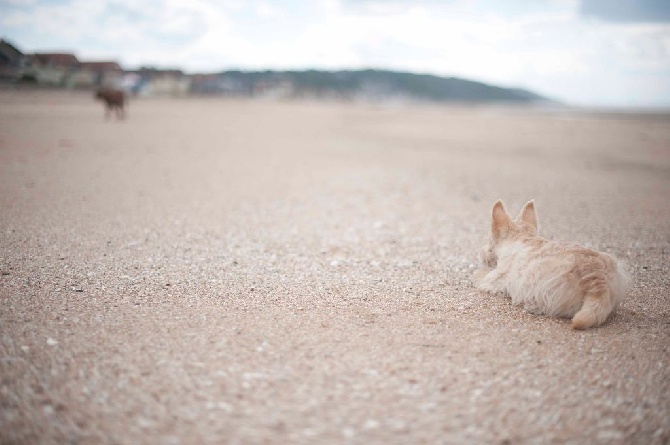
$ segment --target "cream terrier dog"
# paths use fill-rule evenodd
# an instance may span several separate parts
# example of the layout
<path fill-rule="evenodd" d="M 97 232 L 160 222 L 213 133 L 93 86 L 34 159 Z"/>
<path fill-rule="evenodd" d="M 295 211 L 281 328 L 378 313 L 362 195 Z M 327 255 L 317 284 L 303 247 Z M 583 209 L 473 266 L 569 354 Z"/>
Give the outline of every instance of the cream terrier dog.
<path fill-rule="evenodd" d="M 516 220 L 512 219 L 499 199 L 493 206 L 491 231 L 489 243 L 482 249 L 481 258 L 488 268 L 475 271 L 473 281 L 479 289 L 494 293 L 501 292 L 510 295 L 513 305 L 523 305 L 525 309 L 532 313 L 572 318 L 572 328 L 585 329 L 602 324 L 625 296 L 628 278 L 613 256 L 574 244 L 550 241 L 537 236 L 538 222 L 533 200 L 528 202 L 523 208 Z"/>

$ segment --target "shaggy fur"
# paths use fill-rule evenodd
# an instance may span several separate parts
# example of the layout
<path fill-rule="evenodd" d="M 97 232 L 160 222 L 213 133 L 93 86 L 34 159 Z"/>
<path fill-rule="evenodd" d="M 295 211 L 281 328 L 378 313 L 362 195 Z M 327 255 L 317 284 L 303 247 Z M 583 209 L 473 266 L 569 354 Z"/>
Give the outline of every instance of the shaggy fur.
<path fill-rule="evenodd" d="M 572 328 L 585 329 L 602 324 L 625 296 L 628 278 L 613 256 L 574 244 L 554 242 L 537 236 L 538 222 L 533 200 L 527 203 L 515 221 L 511 219 L 500 199 L 493 205 L 491 233 L 488 245 L 482 249 L 481 258 L 488 268 L 476 270 L 473 280 L 479 289 L 494 293 L 500 292 L 509 295 L 514 305 L 521 305 L 531 313 L 562 317 L 572 317 Z"/>

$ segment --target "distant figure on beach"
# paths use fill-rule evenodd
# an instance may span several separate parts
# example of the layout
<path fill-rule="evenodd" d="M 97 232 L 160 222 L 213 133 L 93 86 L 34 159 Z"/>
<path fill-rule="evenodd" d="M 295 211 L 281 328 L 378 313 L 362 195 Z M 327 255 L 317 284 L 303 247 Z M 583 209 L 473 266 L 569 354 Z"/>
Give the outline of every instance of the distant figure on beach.
<path fill-rule="evenodd" d="M 125 100 L 125 94 L 123 90 L 107 88 L 98 89 L 95 95 L 95 99 L 100 99 L 104 101 L 106 105 L 105 110 L 105 118 L 108 119 L 114 110 L 118 119 L 123 119 L 125 116 L 124 104 Z"/>

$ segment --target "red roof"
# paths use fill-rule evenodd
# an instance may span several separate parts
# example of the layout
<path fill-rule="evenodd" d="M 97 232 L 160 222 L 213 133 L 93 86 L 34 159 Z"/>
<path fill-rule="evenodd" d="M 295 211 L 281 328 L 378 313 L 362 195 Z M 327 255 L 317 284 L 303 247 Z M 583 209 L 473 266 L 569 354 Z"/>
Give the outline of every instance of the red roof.
<path fill-rule="evenodd" d="M 90 71 L 101 72 L 118 71 L 122 71 L 122 69 L 118 63 L 114 61 L 92 61 L 87 62 L 82 62 L 78 65 L 81 69 L 85 69 Z"/>
<path fill-rule="evenodd" d="M 79 62 L 75 55 L 70 53 L 36 53 L 32 56 L 39 64 L 47 66 L 66 68 L 77 67 L 79 64 Z"/>

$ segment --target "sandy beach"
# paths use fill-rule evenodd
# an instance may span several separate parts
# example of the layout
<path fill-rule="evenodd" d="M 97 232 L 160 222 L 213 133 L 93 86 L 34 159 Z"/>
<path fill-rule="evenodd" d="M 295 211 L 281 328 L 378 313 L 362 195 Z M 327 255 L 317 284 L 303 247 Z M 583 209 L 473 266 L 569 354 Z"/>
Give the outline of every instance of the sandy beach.
<path fill-rule="evenodd" d="M 290 102 L 212 98 L 132 98 L 126 121 L 104 120 L 102 105 L 87 93 L 0 90 L 0 442 L 10 444 L 549 444 L 668 444 L 670 436 L 670 115 L 600 113 L 493 106 L 425 106 L 406 104 Z M 571 331 L 569 320 L 531 315 L 502 296 L 481 293 L 469 281 L 488 230 L 491 205 L 500 197 L 515 214 L 528 199 L 535 199 L 543 237 L 577 243 L 613 254 L 624 261 L 632 279 L 628 297 L 604 326 L 586 331 Z"/>

